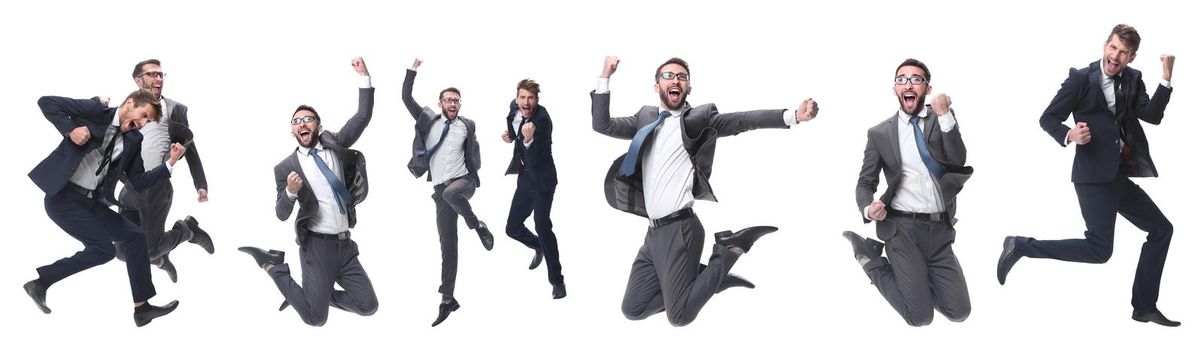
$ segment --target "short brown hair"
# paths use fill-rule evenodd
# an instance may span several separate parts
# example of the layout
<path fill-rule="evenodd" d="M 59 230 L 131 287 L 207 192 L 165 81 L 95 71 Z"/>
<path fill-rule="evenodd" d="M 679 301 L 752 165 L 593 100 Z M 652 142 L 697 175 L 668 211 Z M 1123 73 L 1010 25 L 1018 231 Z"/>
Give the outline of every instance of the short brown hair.
<path fill-rule="evenodd" d="M 1106 41 L 1105 45 L 1112 40 L 1113 36 L 1119 37 L 1122 42 L 1131 49 L 1135 54 L 1138 50 L 1141 40 L 1140 36 L 1135 28 L 1126 24 L 1118 24 L 1113 28 Z"/>
<path fill-rule="evenodd" d="M 449 87 L 442 90 L 439 95 L 439 100 L 442 101 L 444 93 L 451 92 L 452 92 L 458 95 L 462 95 L 460 92 L 460 90 L 454 87 Z"/>
<path fill-rule="evenodd" d="M 896 74 L 902 67 L 909 66 L 913 66 L 921 69 L 924 73 L 924 80 L 930 83 L 931 81 L 931 75 L 929 70 L 927 66 L 922 62 L 916 59 L 912 58 L 908 58 L 903 61 L 896 69 Z"/>
<path fill-rule="evenodd" d="M 157 59 L 148 59 L 137 63 L 134 68 L 132 75 L 133 78 L 137 78 L 142 75 L 144 66 L 148 64 L 152 64 L 161 66 L 161 62 Z"/>
<path fill-rule="evenodd" d="M 673 57 L 668 60 L 660 65 L 657 69 L 654 76 L 654 81 L 659 81 L 659 77 L 662 68 L 666 66 L 672 64 L 676 64 L 682 66 L 686 71 L 687 75 L 691 74 L 687 62 L 680 58 L 676 57 Z"/>
<path fill-rule="evenodd" d="M 526 90 L 538 97 L 540 92 L 540 86 L 537 82 L 532 79 L 522 79 L 518 84 L 516 88 L 516 94 L 518 90 Z"/>
<path fill-rule="evenodd" d="M 147 90 L 138 89 L 128 95 L 124 101 L 133 101 L 133 107 L 137 108 L 147 104 L 151 104 L 153 113 L 152 120 L 157 122 L 161 119 L 163 112 L 162 107 L 155 96 Z"/>
<path fill-rule="evenodd" d="M 321 119 L 319 115 L 314 108 L 308 105 L 306 105 L 302 104 L 297 107 L 293 114 L 294 116 L 297 112 L 304 111 L 308 111 L 314 114 L 314 118 L 317 122 L 318 125 L 321 125 Z"/>

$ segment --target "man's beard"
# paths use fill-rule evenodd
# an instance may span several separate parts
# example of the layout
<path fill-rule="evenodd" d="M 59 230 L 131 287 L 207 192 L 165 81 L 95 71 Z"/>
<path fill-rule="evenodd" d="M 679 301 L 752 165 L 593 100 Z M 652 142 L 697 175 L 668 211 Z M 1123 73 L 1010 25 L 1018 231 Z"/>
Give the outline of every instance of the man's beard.
<path fill-rule="evenodd" d="M 319 140 L 320 133 L 312 132 L 310 134 L 310 140 L 309 144 L 304 143 L 301 137 L 297 135 L 294 135 L 299 145 L 306 148 L 312 148 L 316 146 Z"/>
<path fill-rule="evenodd" d="M 662 102 L 668 109 L 673 110 L 677 110 L 681 108 L 686 102 L 686 95 L 684 91 L 681 94 L 681 98 L 678 104 L 674 105 L 671 102 L 666 91 L 659 91 L 660 98 Z"/>
<path fill-rule="evenodd" d="M 914 110 L 906 110 L 905 99 L 899 96 L 900 109 L 904 112 L 910 115 L 915 116 L 920 116 L 919 112 L 923 112 L 926 107 L 925 103 L 926 95 L 918 94 L 917 93 Z"/>

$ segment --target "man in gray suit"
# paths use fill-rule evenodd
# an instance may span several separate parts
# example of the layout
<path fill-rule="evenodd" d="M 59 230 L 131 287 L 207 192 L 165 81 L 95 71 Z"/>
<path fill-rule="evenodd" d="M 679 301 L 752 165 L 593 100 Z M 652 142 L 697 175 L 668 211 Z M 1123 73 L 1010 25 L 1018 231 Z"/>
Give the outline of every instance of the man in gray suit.
<path fill-rule="evenodd" d="M 378 307 L 378 301 L 371 282 L 358 259 L 358 244 L 350 238 L 349 229 L 356 225 L 356 206 L 365 199 L 368 189 L 364 157 L 360 152 L 350 148 L 360 137 L 371 120 L 374 103 L 374 91 L 368 71 L 362 58 L 354 58 L 351 65 L 362 78 L 357 112 L 339 132 L 323 131 L 320 117 L 312 107 L 304 105 L 298 107 L 292 117 L 292 132 L 300 146 L 274 168 L 277 191 L 276 210 L 277 218 L 283 221 L 289 217 L 298 201 L 301 205 L 294 225 L 301 256 L 303 284 L 299 286 L 295 281 L 281 251 L 244 247 L 238 249 L 251 255 L 273 280 L 286 299 L 280 310 L 291 304 L 306 324 L 320 327 L 326 323 L 330 306 L 365 316 L 374 314 Z M 344 290 L 334 290 L 336 281 Z"/>
<path fill-rule="evenodd" d="M 165 225 L 174 195 L 173 187 L 170 181 L 163 181 L 142 192 L 133 191 L 130 185 L 124 186 L 120 194 L 120 202 L 128 204 L 119 211 L 122 216 L 141 226 L 146 234 L 151 264 L 165 271 L 173 283 L 177 281 L 176 268 L 167 255 L 184 241 L 198 245 L 211 255 L 215 252 L 211 237 L 199 227 L 197 220 L 191 216 L 175 222 L 171 230 L 166 230 Z M 166 160 L 170 143 L 179 143 L 187 146 L 185 156 L 197 194 L 197 201 L 201 203 L 208 202 L 207 183 L 204 171 L 189 123 L 187 106 L 174 100 L 161 96 L 166 75 L 162 70 L 160 60 L 149 59 L 136 64 L 132 75 L 135 83 L 140 89 L 148 91 L 157 98 L 162 106 L 163 116 L 159 121 L 149 123 L 139 130 L 143 135 L 142 159 L 147 170 Z M 117 242 L 116 246 L 119 258 L 123 258 L 124 244 Z"/>
<path fill-rule="evenodd" d="M 915 59 L 907 59 L 896 68 L 894 91 L 901 109 L 888 119 L 869 129 L 863 164 L 856 188 L 857 205 L 865 223 L 876 222 L 877 234 L 885 243 L 847 231 L 842 235 L 852 243 L 855 258 L 890 305 L 912 326 L 923 326 L 931 323 L 936 309 L 954 322 L 964 321 L 970 313 L 970 302 L 966 282 L 960 265 L 952 249 L 956 233 L 954 229 L 955 197 L 974 169 L 965 166 L 966 150 L 948 95 L 936 94 L 930 110 L 925 108 L 925 98 L 931 91 L 929 70 L 925 64 Z M 880 199 L 873 200 L 882 171 L 887 178 L 888 188 Z M 884 245 L 890 260 L 881 256 Z"/>
<path fill-rule="evenodd" d="M 759 237 L 777 230 L 768 226 L 751 227 L 737 232 L 725 231 L 716 233 L 709 266 L 699 264 L 704 244 L 704 229 L 691 208 L 695 199 L 716 201 L 709 182 L 717 138 L 763 128 L 785 128 L 815 118 L 818 108 L 811 99 L 804 100 L 797 111 L 779 110 L 763 110 L 720 114 L 712 103 L 694 107 L 685 101 L 691 87 L 689 67 L 683 59 L 673 58 L 659 66 L 653 79 L 661 101 L 660 106 L 644 106 L 633 116 L 612 118 L 610 111 L 609 77 L 616 71 L 620 59 L 612 56 L 605 59 L 597 90 L 591 93 L 593 126 L 595 131 L 608 136 L 631 141 L 627 152 L 613 163 L 605 180 L 605 195 L 609 204 L 616 209 L 646 218 L 649 224 L 644 242 L 633 264 L 622 305 L 622 313 L 631 320 L 640 320 L 665 310 L 672 326 L 683 326 L 691 323 L 713 295 L 731 286 L 754 287 L 751 283 L 729 273 L 733 265 Z"/>
<path fill-rule="evenodd" d="M 442 261 L 441 285 L 438 290 L 442 297 L 437 317 L 432 327 L 444 321 L 452 311 L 456 311 L 460 306 L 454 295 L 457 270 L 458 250 L 458 235 L 457 228 L 458 216 L 462 216 L 469 228 L 475 230 L 486 250 L 492 250 L 494 239 L 484 222 L 480 221 L 472 210 L 469 200 L 480 185 L 478 171 L 481 165 L 480 148 L 475 135 L 476 125 L 472 120 L 458 115 L 461 95 L 458 89 L 450 86 L 439 93 L 441 113 L 437 114 L 429 108 L 419 106 L 412 94 L 416 70 L 422 63 L 422 59 L 415 59 L 411 68 L 407 70 L 403 88 L 403 102 L 415 121 L 415 138 L 413 142 L 413 155 L 408 164 L 408 168 L 416 178 L 427 175 L 426 180 L 435 184 L 433 197 L 436 207 L 436 222 L 441 247 Z"/>

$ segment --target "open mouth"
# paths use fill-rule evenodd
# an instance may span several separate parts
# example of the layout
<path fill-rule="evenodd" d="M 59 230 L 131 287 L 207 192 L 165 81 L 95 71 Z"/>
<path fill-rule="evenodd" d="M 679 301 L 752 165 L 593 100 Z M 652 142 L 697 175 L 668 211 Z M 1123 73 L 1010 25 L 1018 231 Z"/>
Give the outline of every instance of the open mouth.
<path fill-rule="evenodd" d="M 1119 62 L 1118 62 L 1113 59 L 1108 59 L 1104 62 L 1106 62 L 1106 67 L 1108 71 L 1113 72 L 1117 72 L 1119 69 Z"/>
<path fill-rule="evenodd" d="M 668 96 L 671 102 L 676 103 L 681 100 L 682 92 L 682 88 L 675 86 L 669 88 L 668 92 Z"/>
<path fill-rule="evenodd" d="M 308 142 L 312 134 L 312 131 L 307 128 L 303 128 L 305 129 L 301 129 L 298 133 L 299 138 L 300 138 L 304 141 Z"/>
<path fill-rule="evenodd" d="M 905 92 L 903 95 L 903 99 L 905 103 L 911 106 L 914 106 L 916 102 L 917 98 L 917 94 L 914 92 Z"/>

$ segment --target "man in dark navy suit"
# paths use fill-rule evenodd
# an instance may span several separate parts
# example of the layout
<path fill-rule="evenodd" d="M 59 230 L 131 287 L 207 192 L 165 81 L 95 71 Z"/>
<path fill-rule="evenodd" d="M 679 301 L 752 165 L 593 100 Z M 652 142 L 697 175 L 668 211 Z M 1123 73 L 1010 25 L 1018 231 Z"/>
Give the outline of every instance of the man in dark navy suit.
<path fill-rule="evenodd" d="M 517 174 L 517 186 L 513 197 L 506 227 L 506 234 L 534 251 L 534 256 L 528 268 L 533 270 L 546 258 L 548 278 L 553 287 L 553 299 L 559 299 L 567 296 L 562 274 L 557 241 L 550 216 L 554 194 L 558 182 L 556 169 L 552 154 L 552 122 L 546 109 L 538 103 L 540 90 L 539 84 L 530 78 L 518 82 L 515 100 L 511 103 L 509 113 L 506 118 L 507 127 L 502 136 L 503 142 L 514 143 L 513 155 L 506 171 L 506 175 Z M 534 234 L 523 223 L 533 213 L 535 217 L 535 228 L 538 234 Z"/>
<path fill-rule="evenodd" d="M 38 103 L 44 115 L 64 137 L 58 147 L 29 173 L 30 178 L 46 193 L 44 201 L 48 216 L 65 231 L 84 245 L 84 249 L 73 255 L 37 269 L 40 277 L 25 284 L 24 289 L 43 313 L 51 313 L 45 302 L 48 287 L 69 276 L 109 261 L 115 257 L 114 241 L 127 246 L 125 258 L 135 308 L 134 321 L 140 328 L 155 318 L 172 312 L 179 303 L 175 300 L 160 308 L 146 302 L 157 293 L 151 279 L 146 238 L 141 228 L 109 208 L 113 205 L 122 206 L 114 197 L 114 185 L 123 179 L 138 192 L 170 178 L 172 167 L 186 150 L 181 144 L 173 144 L 165 163 L 145 172 L 140 153 L 142 135 L 136 131 L 146 124 L 161 119 L 162 110 L 154 95 L 142 89 L 130 94 L 118 108 L 108 108 L 102 98 L 82 100 L 51 96 L 42 97 Z"/>
<path fill-rule="evenodd" d="M 1141 39 L 1134 27 L 1122 24 L 1114 27 L 1105 44 L 1103 58 L 1082 69 L 1071 69 L 1069 75 L 1040 119 L 1041 127 L 1062 146 L 1077 144 L 1072 170 L 1072 177 L 1087 230 L 1083 239 L 1044 240 L 1015 236 L 1007 237 L 997 267 L 997 279 L 1003 285 L 1009 271 L 1021 257 L 1044 258 L 1075 262 L 1104 263 L 1112 256 L 1116 216 L 1120 215 L 1148 234 L 1141 251 L 1132 293 L 1133 320 L 1175 327 L 1181 322 L 1168 320 L 1156 307 L 1162 274 L 1173 230 L 1172 224 L 1148 195 L 1130 177 L 1158 177 L 1140 120 L 1156 125 L 1160 124 L 1172 90 L 1170 82 L 1175 56 L 1162 54 L 1162 77 L 1152 97 L 1147 94 L 1141 71 L 1128 67 L 1136 55 Z M 1063 124 L 1072 113 L 1075 123 L 1072 128 Z"/>

